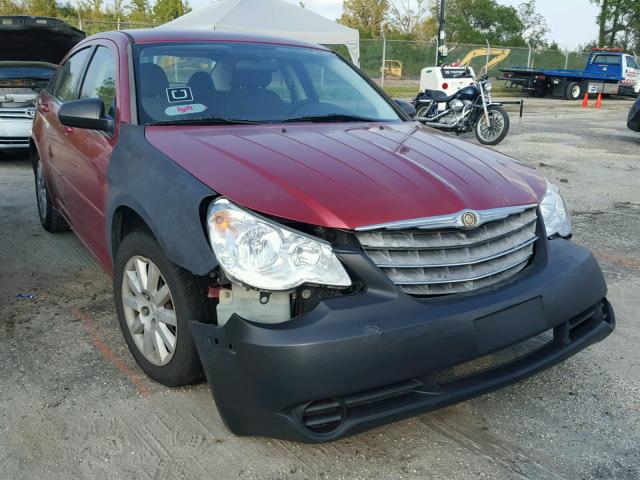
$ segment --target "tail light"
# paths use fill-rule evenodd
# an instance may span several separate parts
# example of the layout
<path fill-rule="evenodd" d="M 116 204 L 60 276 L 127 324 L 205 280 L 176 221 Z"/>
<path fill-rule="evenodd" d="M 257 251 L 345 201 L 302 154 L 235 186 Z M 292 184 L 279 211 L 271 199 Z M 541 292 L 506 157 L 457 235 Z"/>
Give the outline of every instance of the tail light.
<path fill-rule="evenodd" d="M 442 88 L 443 90 L 447 90 L 449 86 L 448 83 L 447 84 L 446 82 L 442 84 Z"/>

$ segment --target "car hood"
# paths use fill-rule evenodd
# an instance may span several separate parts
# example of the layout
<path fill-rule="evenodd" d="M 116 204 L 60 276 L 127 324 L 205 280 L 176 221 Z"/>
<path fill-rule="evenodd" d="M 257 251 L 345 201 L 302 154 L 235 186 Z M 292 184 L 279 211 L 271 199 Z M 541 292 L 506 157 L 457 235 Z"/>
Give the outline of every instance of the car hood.
<path fill-rule="evenodd" d="M 52 64 L 59 64 L 62 59 L 72 47 L 85 38 L 85 33 L 73 27 L 58 19 L 45 17 L 7 16 L 2 16 L 0 20 L 0 42 L 3 51 L 2 60 L 9 61 L 34 62 L 46 62 Z"/>
<path fill-rule="evenodd" d="M 236 203 L 264 214 L 321 226 L 350 229 L 374 224 L 453 213 L 465 209 L 481 210 L 509 206 L 537 204 L 545 193 L 545 178 L 531 167 L 519 163 L 502 154 L 423 127 L 415 123 L 371 124 L 301 124 L 282 126 L 229 126 L 199 127 L 153 126 L 145 128 L 147 140 L 206 185 Z"/>

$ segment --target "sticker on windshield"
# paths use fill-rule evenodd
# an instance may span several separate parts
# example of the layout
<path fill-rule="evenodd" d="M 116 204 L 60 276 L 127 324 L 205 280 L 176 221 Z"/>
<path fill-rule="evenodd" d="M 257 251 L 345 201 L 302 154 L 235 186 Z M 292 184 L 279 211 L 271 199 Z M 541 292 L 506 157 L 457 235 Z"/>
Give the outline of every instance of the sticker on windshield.
<path fill-rule="evenodd" d="M 180 105 L 170 106 L 165 109 L 164 113 L 169 116 L 173 116 L 190 114 L 204 112 L 207 108 L 204 104 L 195 103 L 194 104 Z"/>
<path fill-rule="evenodd" d="M 166 90 L 168 101 L 169 103 L 186 102 L 193 101 L 193 97 L 192 92 L 190 87 L 176 87 L 172 88 L 167 88 Z"/>

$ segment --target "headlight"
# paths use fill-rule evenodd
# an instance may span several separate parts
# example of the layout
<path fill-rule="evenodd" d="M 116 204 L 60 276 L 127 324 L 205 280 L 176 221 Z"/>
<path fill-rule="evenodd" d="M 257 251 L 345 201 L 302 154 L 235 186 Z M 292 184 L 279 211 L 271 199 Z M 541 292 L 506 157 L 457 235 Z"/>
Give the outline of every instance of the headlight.
<path fill-rule="evenodd" d="M 548 237 L 558 236 L 563 237 L 567 237 L 571 236 L 572 232 L 571 220 L 565 203 L 559 191 L 558 187 L 547 180 L 547 190 L 543 199 L 540 205 L 540 209 L 542 213 L 546 229 L 546 233 Z"/>
<path fill-rule="evenodd" d="M 285 290 L 307 283 L 311 283 L 339 287 L 351 286 L 351 280 L 329 244 L 293 231 L 243 209 L 235 205 L 226 199 L 221 198 L 212 202 L 208 210 L 207 223 L 209 238 L 212 248 L 221 266 L 230 277 L 255 288 L 269 290 Z"/>
<path fill-rule="evenodd" d="M 492 89 L 492 83 L 488 81 L 487 81 L 484 86 L 485 90 L 487 91 L 491 91 Z"/>

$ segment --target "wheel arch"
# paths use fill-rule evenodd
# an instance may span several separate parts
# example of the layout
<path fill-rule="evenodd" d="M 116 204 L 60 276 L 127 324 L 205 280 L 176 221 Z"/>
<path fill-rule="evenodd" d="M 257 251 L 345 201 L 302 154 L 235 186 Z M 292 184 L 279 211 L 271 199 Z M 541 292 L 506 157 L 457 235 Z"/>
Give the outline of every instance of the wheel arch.
<path fill-rule="evenodd" d="M 146 229 L 157 241 L 157 237 L 153 232 L 145 220 L 136 210 L 126 205 L 120 205 L 113 213 L 110 230 L 110 245 L 113 259 L 123 239 L 132 232 L 141 229 Z"/>
<path fill-rule="evenodd" d="M 105 234 L 112 262 L 115 258 L 119 244 L 128 229 L 144 224 L 155 238 L 166 256 L 171 262 L 198 276 L 207 276 L 218 264 L 202 224 L 202 203 L 217 194 L 147 141 L 143 126 L 121 124 L 119 140 L 109 162 L 106 175 L 108 186 L 105 212 L 106 226 Z"/>

